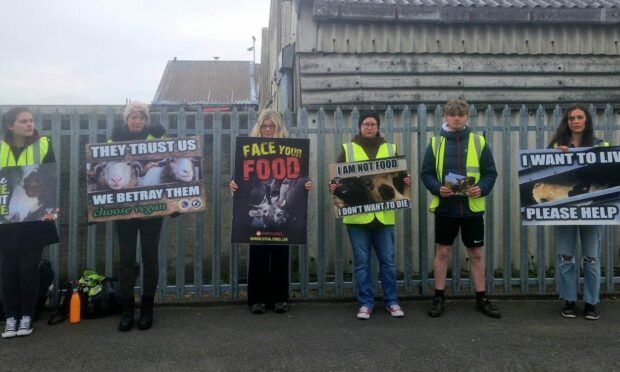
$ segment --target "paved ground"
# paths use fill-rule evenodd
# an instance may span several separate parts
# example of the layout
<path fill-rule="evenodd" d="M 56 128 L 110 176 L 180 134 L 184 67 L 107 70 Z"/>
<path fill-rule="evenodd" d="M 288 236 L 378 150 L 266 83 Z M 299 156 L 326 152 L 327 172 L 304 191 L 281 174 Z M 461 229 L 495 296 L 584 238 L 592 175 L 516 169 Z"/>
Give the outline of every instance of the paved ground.
<path fill-rule="evenodd" d="M 474 302 L 466 300 L 448 301 L 448 311 L 441 318 L 431 319 L 426 314 L 428 301 L 402 301 L 407 317 L 393 320 L 383 308 L 376 308 L 371 320 L 361 321 L 355 319 L 356 304 L 351 302 L 328 303 L 324 302 L 294 303 L 290 313 L 253 315 L 241 304 L 156 308 L 156 325 L 150 330 L 121 333 L 116 330 L 117 318 L 112 317 L 95 320 L 85 320 L 78 325 L 61 324 L 50 327 L 42 320 L 35 324 L 35 332 L 30 336 L 0 341 L 0 370 L 51 371 L 128 371 L 297 370 L 320 371 L 342 370 L 407 371 L 459 371 L 463 370 L 490 371 L 506 370 L 543 371 L 547 370 L 598 371 L 620 370 L 620 300 L 604 300 L 600 307 L 602 318 L 598 321 L 587 321 L 580 317 L 572 320 L 564 319 L 558 314 L 562 303 L 554 300 L 495 300 L 504 316 L 498 320 L 488 318 L 474 310 Z"/>

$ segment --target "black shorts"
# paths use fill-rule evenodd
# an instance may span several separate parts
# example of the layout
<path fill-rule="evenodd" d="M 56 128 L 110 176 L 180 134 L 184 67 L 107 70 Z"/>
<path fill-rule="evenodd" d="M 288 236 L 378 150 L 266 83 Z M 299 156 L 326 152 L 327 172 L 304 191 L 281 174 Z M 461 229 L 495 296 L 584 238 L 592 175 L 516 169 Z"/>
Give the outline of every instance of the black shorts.
<path fill-rule="evenodd" d="M 460 217 L 435 216 L 435 243 L 443 245 L 453 245 L 455 239 L 460 229 L 461 235 L 461 239 L 464 245 L 468 248 L 476 248 L 484 246 L 484 220 L 482 215 L 478 216 Z"/>

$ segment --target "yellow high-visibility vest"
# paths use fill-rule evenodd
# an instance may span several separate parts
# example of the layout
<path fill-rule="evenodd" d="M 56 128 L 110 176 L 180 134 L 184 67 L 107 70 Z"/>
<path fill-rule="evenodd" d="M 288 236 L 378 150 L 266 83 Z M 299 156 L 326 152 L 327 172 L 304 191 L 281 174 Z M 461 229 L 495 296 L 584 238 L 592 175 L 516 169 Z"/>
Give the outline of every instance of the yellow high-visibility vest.
<path fill-rule="evenodd" d="M 395 225 L 395 215 L 394 211 L 381 211 L 383 212 L 365 213 L 348 216 L 343 217 L 343 223 L 348 224 L 367 224 L 373 221 L 375 217 L 384 225 Z M 363 147 L 353 142 L 350 142 L 342 145 L 344 149 L 345 157 L 345 162 L 362 161 L 370 160 Z M 379 148 L 376 157 L 377 159 L 391 157 L 395 156 L 396 152 L 396 144 L 383 143 Z"/>
<path fill-rule="evenodd" d="M 49 147 L 49 139 L 42 135 L 38 140 L 26 147 L 16 159 L 9 144 L 4 141 L 0 144 L 0 167 L 24 166 L 27 165 L 40 164 L 47 154 Z"/>
<path fill-rule="evenodd" d="M 466 163 L 466 175 L 469 177 L 474 177 L 476 183 L 480 180 L 480 159 L 482 150 L 486 143 L 484 137 L 470 132 L 468 142 L 468 147 Z M 445 150 L 445 137 L 441 136 L 439 143 L 434 136 L 431 139 L 431 144 L 435 158 L 435 166 L 437 173 L 437 179 L 443 183 L 443 170 Z M 476 198 L 468 197 L 469 207 L 472 212 L 484 212 L 485 208 L 485 197 L 480 197 Z M 434 195 L 429 209 L 433 213 L 438 206 L 440 200 L 438 196 Z"/>

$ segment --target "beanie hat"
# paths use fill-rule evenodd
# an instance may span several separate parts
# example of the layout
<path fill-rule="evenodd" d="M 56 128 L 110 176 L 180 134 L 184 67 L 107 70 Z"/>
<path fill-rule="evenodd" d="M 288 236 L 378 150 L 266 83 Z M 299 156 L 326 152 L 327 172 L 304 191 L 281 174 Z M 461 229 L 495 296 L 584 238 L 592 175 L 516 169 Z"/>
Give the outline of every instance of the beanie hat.
<path fill-rule="evenodd" d="M 362 123 L 366 118 L 371 117 L 375 118 L 376 119 L 378 128 L 380 127 L 380 116 L 378 112 L 374 110 L 366 110 L 361 112 L 359 117 L 358 124 L 358 128 L 361 132 L 361 127 Z"/>
<path fill-rule="evenodd" d="M 123 114 L 124 121 L 127 122 L 130 115 L 134 113 L 140 113 L 144 115 L 148 122 L 149 116 L 149 112 L 148 107 L 145 103 L 138 101 L 132 101 L 127 105 Z"/>

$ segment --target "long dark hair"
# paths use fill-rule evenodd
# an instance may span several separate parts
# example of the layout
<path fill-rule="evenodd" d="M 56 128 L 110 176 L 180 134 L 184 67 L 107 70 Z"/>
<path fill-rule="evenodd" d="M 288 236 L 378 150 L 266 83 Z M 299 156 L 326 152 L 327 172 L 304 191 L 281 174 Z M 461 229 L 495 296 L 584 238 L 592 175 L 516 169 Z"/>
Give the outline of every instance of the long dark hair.
<path fill-rule="evenodd" d="M 8 128 L 13 125 L 20 114 L 25 112 L 32 113 L 30 109 L 26 107 L 21 107 L 16 107 L 12 108 L 3 115 L 2 122 L 2 127 L 3 133 L 5 138 L 10 138 L 12 133 Z"/>
<path fill-rule="evenodd" d="M 583 111 L 586 117 L 586 124 L 582 139 L 582 146 L 587 147 L 592 146 L 595 139 L 592 118 L 591 114 L 585 106 L 580 104 L 573 104 L 565 112 L 555 133 L 549 143 L 548 147 L 551 148 L 555 145 L 560 145 L 567 146 L 570 142 L 572 134 L 568 124 L 570 115 L 571 115 L 572 111 L 579 110 Z"/>

